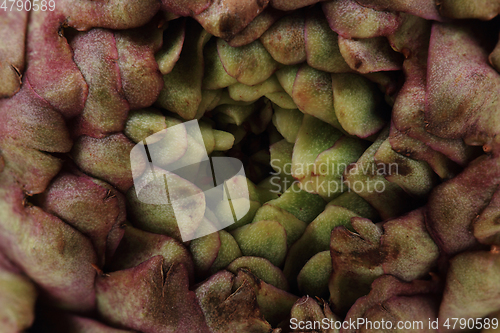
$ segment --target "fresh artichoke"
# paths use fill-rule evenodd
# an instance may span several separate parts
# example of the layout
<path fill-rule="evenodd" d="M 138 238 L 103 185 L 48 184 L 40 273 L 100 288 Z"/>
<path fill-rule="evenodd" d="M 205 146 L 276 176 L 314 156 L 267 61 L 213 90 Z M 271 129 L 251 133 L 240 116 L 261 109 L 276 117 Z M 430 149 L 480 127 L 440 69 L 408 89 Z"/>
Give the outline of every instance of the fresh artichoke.
<path fill-rule="evenodd" d="M 327 0 L 158 0 L 52 0 L 0 1 L 0 333 L 29 332 L 264 332 L 371 332 L 492 331 L 500 329 L 500 43 L 498 39 L 500 3 L 494 0 Z M 218 197 L 207 194 L 216 185 L 223 185 Z M 226 160 L 245 166 L 238 174 Z"/>

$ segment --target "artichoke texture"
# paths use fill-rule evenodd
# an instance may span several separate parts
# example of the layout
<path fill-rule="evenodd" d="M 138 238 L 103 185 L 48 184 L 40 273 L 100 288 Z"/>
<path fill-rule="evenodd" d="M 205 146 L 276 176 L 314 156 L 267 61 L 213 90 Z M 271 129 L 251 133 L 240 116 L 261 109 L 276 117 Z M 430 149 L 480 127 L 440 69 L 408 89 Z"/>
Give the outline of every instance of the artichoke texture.
<path fill-rule="evenodd" d="M 141 0 L 38 0 L 0 1 L 0 333 L 93 333 L 366 332 L 493 332 L 500 331 L 500 20 L 499 0 Z"/>

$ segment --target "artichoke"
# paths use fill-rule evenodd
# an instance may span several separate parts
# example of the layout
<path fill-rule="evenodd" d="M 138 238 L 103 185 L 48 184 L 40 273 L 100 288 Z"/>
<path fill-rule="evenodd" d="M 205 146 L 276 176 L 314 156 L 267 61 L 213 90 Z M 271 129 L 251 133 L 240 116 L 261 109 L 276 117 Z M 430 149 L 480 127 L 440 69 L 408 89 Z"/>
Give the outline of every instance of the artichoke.
<path fill-rule="evenodd" d="M 499 1 L 423 0 L 418 2 L 377 0 L 216 0 L 109 0 L 0 1 L 0 332 L 8 332 L 264 332 L 427 332 L 499 330 L 500 304 L 500 45 L 498 38 Z"/>

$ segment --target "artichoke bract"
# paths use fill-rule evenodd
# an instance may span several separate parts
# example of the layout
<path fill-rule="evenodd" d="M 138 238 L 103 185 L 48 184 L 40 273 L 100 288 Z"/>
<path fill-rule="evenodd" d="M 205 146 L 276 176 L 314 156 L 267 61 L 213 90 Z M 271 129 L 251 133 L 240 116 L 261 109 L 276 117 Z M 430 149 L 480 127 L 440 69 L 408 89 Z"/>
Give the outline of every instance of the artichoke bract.
<path fill-rule="evenodd" d="M 0 332 L 142 332 L 146 333 L 187 332 L 447 332 L 500 330 L 500 54 L 498 1 L 276 0 L 146 0 L 0 1 Z"/>

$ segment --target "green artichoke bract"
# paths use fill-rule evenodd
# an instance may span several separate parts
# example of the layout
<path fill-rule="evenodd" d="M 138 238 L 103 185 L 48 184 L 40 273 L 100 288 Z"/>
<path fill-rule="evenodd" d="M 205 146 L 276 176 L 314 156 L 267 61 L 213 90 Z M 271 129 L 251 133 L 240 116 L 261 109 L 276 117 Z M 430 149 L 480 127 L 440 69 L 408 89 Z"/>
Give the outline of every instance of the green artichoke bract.
<path fill-rule="evenodd" d="M 0 315 L 0 322 L 4 330 L 10 332 L 21 331 L 28 328 L 33 324 L 34 318 L 34 307 L 37 296 L 37 292 L 33 283 L 25 276 L 7 259 L 3 255 L 0 258 L 0 302 L 1 306 Z"/>
<path fill-rule="evenodd" d="M 183 0 L 141 1 L 49 0 L 35 6 L 35 1 L 0 2 L 0 332 L 201 332 L 397 332 L 498 331 L 500 327 L 500 56 L 498 1 L 432 0 L 292 0 Z"/>

